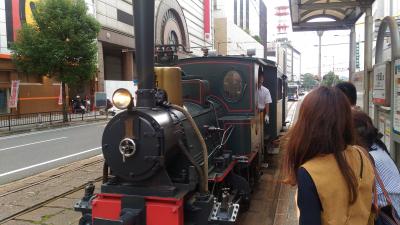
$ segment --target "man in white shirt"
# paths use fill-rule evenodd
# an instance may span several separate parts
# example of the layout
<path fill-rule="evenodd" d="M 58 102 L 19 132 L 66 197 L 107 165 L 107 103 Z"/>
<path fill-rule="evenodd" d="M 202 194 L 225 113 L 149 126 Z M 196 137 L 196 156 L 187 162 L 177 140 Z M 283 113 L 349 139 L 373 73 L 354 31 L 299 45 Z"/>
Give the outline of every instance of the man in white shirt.
<path fill-rule="evenodd" d="M 270 92 L 263 84 L 264 78 L 263 80 L 263 75 L 261 72 L 258 76 L 258 105 L 257 107 L 260 113 L 260 121 L 264 121 L 261 131 L 261 143 L 263 147 L 264 145 L 264 132 L 265 124 L 269 124 L 269 104 L 273 102 L 271 97 Z M 268 163 L 264 163 L 261 167 L 268 168 Z M 262 154 L 264 154 L 264 150 L 262 150 Z"/>
<path fill-rule="evenodd" d="M 272 99 L 270 93 L 270 92 L 267 88 L 262 85 L 263 83 L 263 74 L 259 74 L 258 79 L 258 108 L 261 113 L 262 117 L 266 123 L 269 123 L 269 104 L 272 103 Z"/>

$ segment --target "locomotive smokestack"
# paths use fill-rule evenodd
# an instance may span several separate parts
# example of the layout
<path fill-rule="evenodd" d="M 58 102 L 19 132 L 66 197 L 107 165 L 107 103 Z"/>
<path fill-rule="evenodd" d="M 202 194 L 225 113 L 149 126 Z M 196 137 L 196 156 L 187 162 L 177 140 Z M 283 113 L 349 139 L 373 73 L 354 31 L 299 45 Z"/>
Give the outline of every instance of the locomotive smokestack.
<path fill-rule="evenodd" d="M 154 88 L 155 83 L 154 68 L 154 0 L 133 0 L 134 25 L 135 47 L 136 70 L 139 82 L 138 81 L 137 106 L 142 107 L 155 107 Z"/>

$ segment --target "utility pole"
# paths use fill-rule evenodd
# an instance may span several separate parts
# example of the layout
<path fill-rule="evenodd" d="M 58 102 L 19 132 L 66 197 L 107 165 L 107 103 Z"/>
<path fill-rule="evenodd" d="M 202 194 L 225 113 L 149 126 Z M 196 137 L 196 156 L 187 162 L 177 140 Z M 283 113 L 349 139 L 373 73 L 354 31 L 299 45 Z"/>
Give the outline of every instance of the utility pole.
<path fill-rule="evenodd" d="M 352 77 L 356 70 L 356 64 L 357 58 L 359 53 L 355 52 L 357 51 L 356 42 L 356 37 L 355 26 L 354 24 L 351 28 L 350 37 L 349 36 L 350 41 L 349 52 L 349 81 L 353 80 L 352 79 Z"/>
<path fill-rule="evenodd" d="M 365 112 L 369 112 L 369 97 L 366 91 L 369 87 L 369 83 L 370 79 L 369 76 L 369 72 L 372 71 L 372 55 L 373 33 L 373 24 L 372 9 L 371 4 L 363 9 L 365 13 L 365 22 L 364 26 L 365 31 L 364 54 L 364 110 Z M 377 117 L 375 117 L 374 121 L 377 121 Z"/>
<path fill-rule="evenodd" d="M 323 33 L 323 31 L 322 30 L 318 30 L 317 33 L 319 37 L 319 59 L 318 63 L 319 61 L 318 68 L 318 76 L 320 80 L 321 81 L 322 81 L 321 68 L 321 41 Z"/>

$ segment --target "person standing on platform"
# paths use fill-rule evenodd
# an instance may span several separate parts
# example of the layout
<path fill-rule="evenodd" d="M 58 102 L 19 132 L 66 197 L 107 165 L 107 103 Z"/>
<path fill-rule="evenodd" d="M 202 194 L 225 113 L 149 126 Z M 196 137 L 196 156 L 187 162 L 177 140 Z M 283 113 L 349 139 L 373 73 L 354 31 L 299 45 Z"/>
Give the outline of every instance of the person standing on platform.
<path fill-rule="evenodd" d="M 352 146 L 355 142 L 355 136 L 350 104 L 345 95 L 339 89 L 322 86 L 307 94 L 301 105 L 298 119 L 285 137 L 285 141 L 284 182 L 293 185 L 298 185 L 298 195 L 297 202 L 300 212 L 299 225 L 367 225 L 370 221 L 374 176 L 373 167 L 367 155 L 357 146 Z"/>
<path fill-rule="evenodd" d="M 345 94 L 349 101 L 353 109 L 360 110 L 360 107 L 356 105 L 357 101 L 357 93 L 356 88 L 352 83 L 348 82 L 339 82 L 335 87 L 339 89 Z"/>
<path fill-rule="evenodd" d="M 377 171 L 384 184 L 385 188 L 389 195 L 388 197 L 391 199 L 393 207 L 396 209 L 397 213 L 400 213 L 400 174 L 398 169 L 395 163 L 389 154 L 388 150 L 386 146 L 380 139 L 383 136 L 379 132 L 377 128 L 375 128 L 370 117 L 366 113 L 359 111 L 353 110 L 353 120 L 355 125 L 357 136 L 357 144 L 358 144 L 368 150 L 369 153 L 372 157 Z M 384 207 L 388 204 L 385 198 L 382 188 L 377 184 L 376 185 L 377 194 L 378 200 L 378 207 Z"/>
<path fill-rule="evenodd" d="M 270 92 L 263 84 L 264 79 L 262 73 L 260 73 L 258 77 L 258 109 L 260 112 L 262 120 L 264 120 L 264 122 L 268 124 L 269 122 L 269 104 L 272 103 L 272 100 Z"/>

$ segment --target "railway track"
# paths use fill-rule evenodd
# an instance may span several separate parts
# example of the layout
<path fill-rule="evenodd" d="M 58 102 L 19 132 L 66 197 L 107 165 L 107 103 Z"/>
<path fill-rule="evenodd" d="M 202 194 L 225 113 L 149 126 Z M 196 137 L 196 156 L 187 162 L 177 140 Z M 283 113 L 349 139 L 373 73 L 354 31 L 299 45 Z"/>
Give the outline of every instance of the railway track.
<path fill-rule="evenodd" d="M 100 163 L 102 163 L 105 161 L 102 159 L 100 159 L 93 162 L 88 163 L 81 166 L 73 169 L 66 172 L 61 172 L 50 177 L 43 179 L 40 180 L 36 182 L 28 184 L 28 185 L 9 191 L 0 194 L 0 198 L 19 192 L 23 191 L 27 189 L 38 185 L 47 182 L 51 181 L 66 175 L 86 168 Z"/>
<path fill-rule="evenodd" d="M 17 213 L 15 213 L 9 216 L 4 219 L 0 220 L 0 224 L 4 224 L 18 217 L 33 211 L 42 207 L 52 202 L 71 194 L 81 190 L 82 189 L 86 187 L 89 183 L 93 182 L 97 182 L 102 180 L 102 177 L 99 177 L 94 180 L 93 181 L 84 183 L 84 184 L 73 189 L 60 195 L 53 197 L 42 202 L 34 205 L 23 210 Z"/>
<path fill-rule="evenodd" d="M 16 197 L 25 196 L 35 188 L 40 189 L 40 186 L 45 186 L 50 184 L 58 179 L 62 179 L 65 175 L 72 175 L 77 172 L 89 168 L 100 166 L 104 163 L 104 159 L 99 159 L 92 162 L 89 162 L 82 165 L 74 168 L 70 170 L 58 173 L 44 179 L 41 179 L 35 182 L 25 185 L 14 190 L 7 191 L 0 194 L 0 198 L 1 203 L 7 205 L 2 199 L 13 199 L 14 195 Z M 90 179 L 90 181 L 86 181 L 77 186 L 57 194 L 51 197 L 40 200 L 34 203 L 19 210 L 13 212 L 7 215 L 0 218 L 0 224 L 4 224 L 23 215 L 31 212 L 59 199 L 74 193 L 81 190 L 88 184 L 91 182 L 98 182 L 102 180 L 102 176 L 97 176 L 93 179 Z"/>

